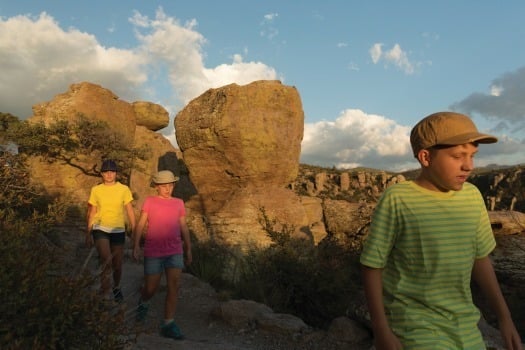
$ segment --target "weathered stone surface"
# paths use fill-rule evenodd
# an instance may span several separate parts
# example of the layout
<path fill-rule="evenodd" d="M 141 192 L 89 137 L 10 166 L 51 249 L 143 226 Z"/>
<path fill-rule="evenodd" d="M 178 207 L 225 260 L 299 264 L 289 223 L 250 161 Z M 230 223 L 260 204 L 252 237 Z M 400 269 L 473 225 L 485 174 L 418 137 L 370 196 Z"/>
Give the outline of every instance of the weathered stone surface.
<path fill-rule="evenodd" d="M 283 224 L 295 228 L 296 234 L 305 237 L 312 237 L 308 227 L 308 220 L 304 209 L 298 196 L 288 189 L 276 187 L 272 188 L 264 187 L 264 190 L 246 189 L 232 189 L 231 195 L 220 210 L 213 213 L 206 212 L 205 216 L 215 239 L 224 244 L 245 248 L 249 246 L 266 246 L 272 242 L 263 228 L 262 222 L 263 210 L 270 220 L 276 220 L 275 229 L 281 230 Z"/>
<path fill-rule="evenodd" d="M 147 146 L 149 150 L 148 155 L 148 159 L 144 160 L 136 160 L 135 167 L 131 174 L 129 186 L 134 194 L 135 201 L 134 206 L 139 211 L 145 199 L 149 195 L 155 195 L 156 191 L 151 185 L 151 177 L 159 170 L 171 170 L 177 176 L 181 176 L 179 160 L 182 156 L 179 150 L 174 148 L 172 144 L 164 137 L 161 134 L 153 132 L 142 126 L 137 126 L 136 130 L 134 143 L 135 147 Z"/>
<path fill-rule="evenodd" d="M 323 202 L 323 211 L 328 232 L 339 238 L 346 238 L 360 235 L 363 228 L 369 224 L 374 204 L 358 203 L 352 203 L 345 200 L 339 200 L 325 199 Z"/>
<path fill-rule="evenodd" d="M 277 81 L 259 81 L 243 86 L 232 84 L 216 89 L 210 89 L 189 103 L 175 118 L 176 137 L 190 175 L 190 179 L 197 189 L 199 205 L 191 205 L 195 208 L 201 206 L 215 235 L 230 243 L 263 242 L 268 240 L 260 225 L 261 208 L 265 210 L 269 217 L 296 227 L 298 231 L 308 226 L 306 215 L 296 194 L 287 188 L 297 176 L 304 119 L 301 101 L 296 89 L 282 84 Z"/>
<path fill-rule="evenodd" d="M 273 313 L 272 309 L 266 305 L 249 300 L 231 300 L 222 303 L 212 311 L 212 316 L 217 317 L 229 324 L 236 327 L 254 327 L 257 319 L 268 313 Z"/>
<path fill-rule="evenodd" d="M 295 88 L 285 86 L 275 81 L 260 81 L 243 86 L 233 84 L 217 89 L 211 89 L 189 103 L 175 118 L 176 136 L 190 174 L 191 179 L 207 203 L 209 212 L 213 212 L 221 207 L 231 188 L 239 188 L 262 185 L 284 187 L 291 183 L 297 175 L 303 129 L 304 116 L 299 95 Z"/>
<path fill-rule="evenodd" d="M 322 199 L 316 197 L 306 196 L 301 196 L 301 202 L 306 214 L 308 221 L 308 225 L 312 234 L 313 240 L 316 245 L 323 239 L 327 236 L 326 227 L 325 229 L 323 210 L 322 203 Z"/>
<path fill-rule="evenodd" d="M 370 331 L 354 320 L 347 317 L 342 316 L 332 320 L 328 330 L 328 334 L 339 341 L 344 342 L 355 345 L 356 344 L 360 344 L 366 341 L 370 341 L 371 335 Z"/>
<path fill-rule="evenodd" d="M 132 103 L 132 105 L 136 115 L 136 124 L 139 126 L 143 126 L 152 131 L 157 131 L 166 127 L 169 125 L 169 114 L 167 110 L 163 107 L 159 105 L 150 102 L 142 101 L 137 101 Z"/>
<path fill-rule="evenodd" d="M 292 335 L 297 333 L 301 333 L 309 328 L 300 318 L 289 314 L 274 313 L 272 309 L 265 305 L 249 300 L 232 300 L 222 303 L 212 311 L 212 316 L 220 319 L 230 325 L 242 329 L 256 329 L 276 334 Z"/>
<path fill-rule="evenodd" d="M 514 211 L 489 211 L 489 216 L 491 224 L 495 233 L 498 234 L 516 234 L 521 232 L 525 232 L 525 214 L 520 212 Z"/>
<path fill-rule="evenodd" d="M 350 177 L 348 173 L 346 172 L 345 172 L 341 174 L 340 179 L 340 186 L 342 191 L 346 191 L 350 189 Z"/>
<path fill-rule="evenodd" d="M 50 196 L 55 197 L 61 197 L 69 200 L 74 203 L 78 203 L 79 207 L 82 208 L 86 205 L 91 187 L 100 183 L 100 177 L 92 176 L 87 176 L 81 169 L 63 164 L 51 163 L 45 161 L 38 157 L 28 157 L 28 165 L 31 170 L 31 180 L 33 183 L 43 187 Z M 84 157 L 80 157 L 79 164 L 88 164 L 92 161 Z"/>
<path fill-rule="evenodd" d="M 123 141 L 129 145 L 133 142 L 136 123 L 135 113 L 131 104 L 118 98 L 113 92 L 98 85 L 86 82 L 81 83 L 72 84 L 67 92 L 55 96 L 51 101 L 38 104 L 33 107 L 34 116 L 29 120 L 34 121 L 42 121 L 47 125 L 57 120 L 64 120 L 73 121 L 76 117 L 81 115 L 90 119 L 100 120 L 106 122 L 112 130 L 119 133 Z"/>
<path fill-rule="evenodd" d="M 276 313 L 267 313 L 262 315 L 257 320 L 257 324 L 259 329 L 273 334 L 277 334 L 290 335 L 299 334 L 309 328 L 301 319 L 297 317 L 290 314 Z"/>

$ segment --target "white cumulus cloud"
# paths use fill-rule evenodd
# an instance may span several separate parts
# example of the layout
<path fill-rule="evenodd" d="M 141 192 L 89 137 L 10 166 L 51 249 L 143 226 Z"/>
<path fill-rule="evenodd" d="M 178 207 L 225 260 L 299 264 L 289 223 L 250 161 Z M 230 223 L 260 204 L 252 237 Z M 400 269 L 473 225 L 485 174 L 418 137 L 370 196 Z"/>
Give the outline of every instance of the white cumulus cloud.
<path fill-rule="evenodd" d="M 234 55 L 231 62 L 208 68 L 204 64 L 206 39 L 196 29 L 197 23 L 194 19 L 182 24 L 175 18 L 167 16 L 160 7 L 152 19 L 137 12 L 130 18 L 138 43 L 132 48 L 103 47 L 94 35 L 73 28 L 63 29 L 55 19 L 44 12 L 37 16 L 22 15 L 5 19 L 0 17 L 0 62 L 3 72 L 0 78 L 0 103 L 3 112 L 8 112 L 23 118 L 31 116 L 31 105 L 50 100 L 57 94 L 66 91 L 71 84 L 86 81 L 98 84 L 109 89 L 124 100 L 132 101 L 140 99 L 159 103 L 166 107 L 172 114 L 180 109 L 189 101 L 208 89 L 232 83 L 244 84 L 261 79 L 279 79 L 274 69 L 260 62 L 245 62 L 240 54 Z M 158 91 L 155 85 L 167 86 L 169 91 Z"/>
<path fill-rule="evenodd" d="M 369 114 L 357 109 L 348 109 L 341 112 L 335 121 L 323 121 L 305 124 L 301 161 L 307 164 L 326 166 L 335 166 L 339 168 L 349 168 L 358 166 L 377 167 L 384 169 L 399 170 L 413 168 L 417 165 L 413 159 L 410 148 L 409 135 L 410 127 L 403 126 L 390 119 L 379 115 Z"/>
<path fill-rule="evenodd" d="M 131 50 L 124 50 L 117 48 L 106 48 L 100 45 L 93 35 L 72 28 L 65 30 L 48 14 L 42 12 L 38 17 L 18 16 L 6 19 L 0 18 L 0 63 L 2 67 L 0 78 L 0 102 L 3 112 L 8 112 L 23 118 L 30 117 L 32 104 L 49 100 L 58 93 L 65 91 L 70 84 L 86 80 L 112 88 L 114 92 L 133 97 L 138 95 L 134 89 L 146 81 L 147 77 L 142 68 L 144 61 L 142 56 Z"/>

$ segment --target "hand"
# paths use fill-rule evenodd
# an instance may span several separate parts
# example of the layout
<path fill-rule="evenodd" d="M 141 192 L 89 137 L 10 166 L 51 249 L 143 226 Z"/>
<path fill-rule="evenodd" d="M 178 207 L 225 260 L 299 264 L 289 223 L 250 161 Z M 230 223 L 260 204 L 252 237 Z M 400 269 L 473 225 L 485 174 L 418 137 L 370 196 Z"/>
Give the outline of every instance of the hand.
<path fill-rule="evenodd" d="M 138 263 L 140 256 L 140 247 L 141 246 L 137 245 L 133 248 L 133 257 Z"/>
<path fill-rule="evenodd" d="M 85 244 L 87 248 L 91 248 L 94 244 L 93 235 L 92 237 L 91 232 L 90 232 L 86 234 L 85 239 Z"/>
<path fill-rule="evenodd" d="M 510 317 L 504 320 L 499 321 L 499 326 L 502 337 L 506 347 L 506 349 L 511 350 L 522 350 L 523 348 L 519 333 L 517 331 L 513 322 Z"/>
<path fill-rule="evenodd" d="M 192 261 L 192 254 L 191 250 L 189 250 L 186 252 L 185 261 L 186 266 L 187 266 L 191 265 Z"/>
<path fill-rule="evenodd" d="M 374 333 L 374 345 L 376 350 L 402 350 L 403 346 L 397 337 L 392 331 L 391 329 L 387 329 L 380 332 Z"/>

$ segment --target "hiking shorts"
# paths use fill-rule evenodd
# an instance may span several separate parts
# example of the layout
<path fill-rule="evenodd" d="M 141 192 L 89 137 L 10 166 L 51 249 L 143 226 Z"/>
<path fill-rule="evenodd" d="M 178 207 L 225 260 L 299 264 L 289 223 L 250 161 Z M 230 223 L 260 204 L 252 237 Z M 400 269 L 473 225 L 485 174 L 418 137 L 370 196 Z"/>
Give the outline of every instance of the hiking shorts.
<path fill-rule="evenodd" d="M 109 240 L 111 246 L 112 245 L 124 245 L 125 243 L 125 232 L 117 232 L 109 233 L 99 230 L 92 230 L 92 233 L 94 241 L 98 240 L 99 239 L 105 239 Z"/>
<path fill-rule="evenodd" d="M 162 257 L 144 257 L 144 274 L 147 275 L 161 274 L 165 269 L 169 268 L 173 268 L 182 269 L 184 266 L 183 258 L 183 254 L 175 254 L 171 255 Z"/>

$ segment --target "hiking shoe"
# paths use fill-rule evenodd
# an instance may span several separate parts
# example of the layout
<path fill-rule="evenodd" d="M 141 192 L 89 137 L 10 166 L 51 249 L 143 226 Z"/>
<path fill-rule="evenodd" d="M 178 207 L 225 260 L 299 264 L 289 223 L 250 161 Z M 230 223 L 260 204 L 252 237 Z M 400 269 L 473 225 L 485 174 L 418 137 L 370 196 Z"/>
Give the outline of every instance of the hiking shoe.
<path fill-rule="evenodd" d="M 145 303 L 140 300 L 139 301 L 136 312 L 136 321 L 140 322 L 144 322 L 148 313 L 149 305 L 148 303 Z"/>
<path fill-rule="evenodd" d="M 170 338 L 177 340 L 181 340 L 185 338 L 184 337 L 181 332 L 178 326 L 172 321 L 171 323 L 165 324 L 161 326 L 161 332 L 160 330 L 161 335 L 165 337 Z"/>
<path fill-rule="evenodd" d="M 116 287 L 118 288 L 113 288 L 113 294 L 114 300 L 118 303 L 122 303 L 122 302 L 124 299 L 121 289 L 122 288 Z"/>

